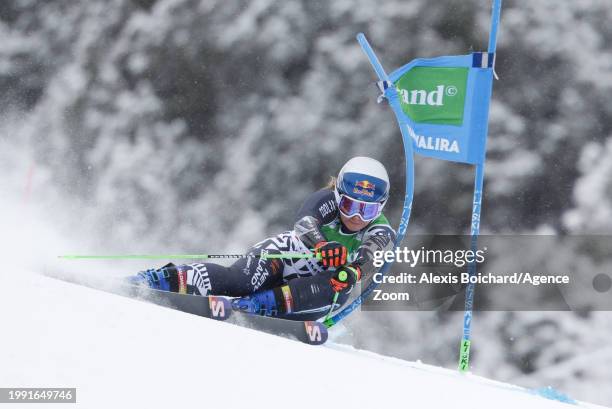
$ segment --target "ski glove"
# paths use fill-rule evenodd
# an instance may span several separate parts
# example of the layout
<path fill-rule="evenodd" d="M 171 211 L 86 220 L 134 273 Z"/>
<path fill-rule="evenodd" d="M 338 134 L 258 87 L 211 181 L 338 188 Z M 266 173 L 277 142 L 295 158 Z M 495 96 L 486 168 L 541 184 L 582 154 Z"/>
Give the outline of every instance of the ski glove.
<path fill-rule="evenodd" d="M 330 283 L 335 293 L 341 292 L 352 286 L 361 279 L 361 270 L 359 266 L 355 265 L 349 265 L 340 268 L 335 271 L 334 274 L 330 280 Z"/>
<path fill-rule="evenodd" d="M 320 259 L 324 267 L 339 267 L 345 264 L 347 259 L 347 255 L 348 251 L 346 247 L 340 243 L 335 241 L 329 242 L 323 241 L 315 244 L 315 254 L 318 259 Z"/>

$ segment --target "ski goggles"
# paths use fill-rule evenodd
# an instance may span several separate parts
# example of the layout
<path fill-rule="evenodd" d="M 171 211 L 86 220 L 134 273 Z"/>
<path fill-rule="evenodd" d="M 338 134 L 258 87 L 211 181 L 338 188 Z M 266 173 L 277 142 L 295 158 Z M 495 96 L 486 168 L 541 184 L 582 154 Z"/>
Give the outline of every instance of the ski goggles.
<path fill-rule="evenodd" d="M 354 199 L 344 195 L 340 195 L 340 199 L 338 206 L 339 211 L 345 216 L 349 218 L 358 215 L 361 220 L 365 222 L 371 221 L 378 217 L 382 211 L 384 204 L 376 202 L 367 202 Z"/>

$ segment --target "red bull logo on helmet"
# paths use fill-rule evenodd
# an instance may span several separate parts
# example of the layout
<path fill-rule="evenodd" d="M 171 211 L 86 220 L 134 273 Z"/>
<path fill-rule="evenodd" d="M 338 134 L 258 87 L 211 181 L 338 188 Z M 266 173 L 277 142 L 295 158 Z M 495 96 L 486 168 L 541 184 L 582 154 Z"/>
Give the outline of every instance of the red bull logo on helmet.
<path fill-rule="evenodd" d="M 353 193 L 363 195 L 370 197 L 374 197 L 375 184 L 366 180 L 355 181 L 355 187 L 354 185 Z"/>

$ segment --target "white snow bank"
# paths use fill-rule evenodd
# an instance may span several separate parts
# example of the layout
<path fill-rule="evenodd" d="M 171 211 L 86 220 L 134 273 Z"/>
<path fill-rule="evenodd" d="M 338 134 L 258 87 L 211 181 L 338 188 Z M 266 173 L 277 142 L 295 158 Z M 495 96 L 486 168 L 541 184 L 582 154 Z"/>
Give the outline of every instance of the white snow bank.
<path fill-rule="evenodd" d="M 532 395 L 517 387 L 418 363 L 407 362 L 332 344 L 325 347 L 316 347 L 133 300 L 15 269 L 1 272 L 0 307 L 2 334 L 0 341 L 0 387 L 77 387 L 77 405 L 66 403 L 66 407 L 100 408 L 119 407 L 160 408 L 297 408 L 301 407 L 350 408 L 410 407 L 417 408 L 562 408 L 568 405 Z"/>

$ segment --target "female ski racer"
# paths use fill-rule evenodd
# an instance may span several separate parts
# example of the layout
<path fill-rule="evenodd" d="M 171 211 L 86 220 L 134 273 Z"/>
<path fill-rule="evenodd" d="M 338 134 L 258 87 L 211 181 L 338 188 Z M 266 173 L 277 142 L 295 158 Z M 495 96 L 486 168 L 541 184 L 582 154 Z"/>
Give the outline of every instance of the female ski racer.
<path fill-rule="evenodd" d="M 203 296 L 214 295 L 234 297 L 231 307 L 245 312 L 296 320 L 316 320 L 330 311 L 335 293 L 339 293 L 333 309 L 338 308 L 347 301 L 349 294 L 356 283 L 373 273 L 373 252 L 380 250 L 388 250 L 394 245 L 395 233 L 382 211 L 389 197 L 389 178 L 384 166 L 377 160 L 366 157 L 354 157 L 343 166 L 337 177 L 332 179 L 327 187 L 308 196 L 297 214 L 293 230 L 266 239 L 252 246 L 246 256 L 228 267 L 208 262 L 179 265 L 169 264 L 159 269 L 149 269 L 129 278 L 130 282 L 156 289 Z M 284 253 L 312 253 L 312 258 L 266 258 L 261 256 Z"/>

